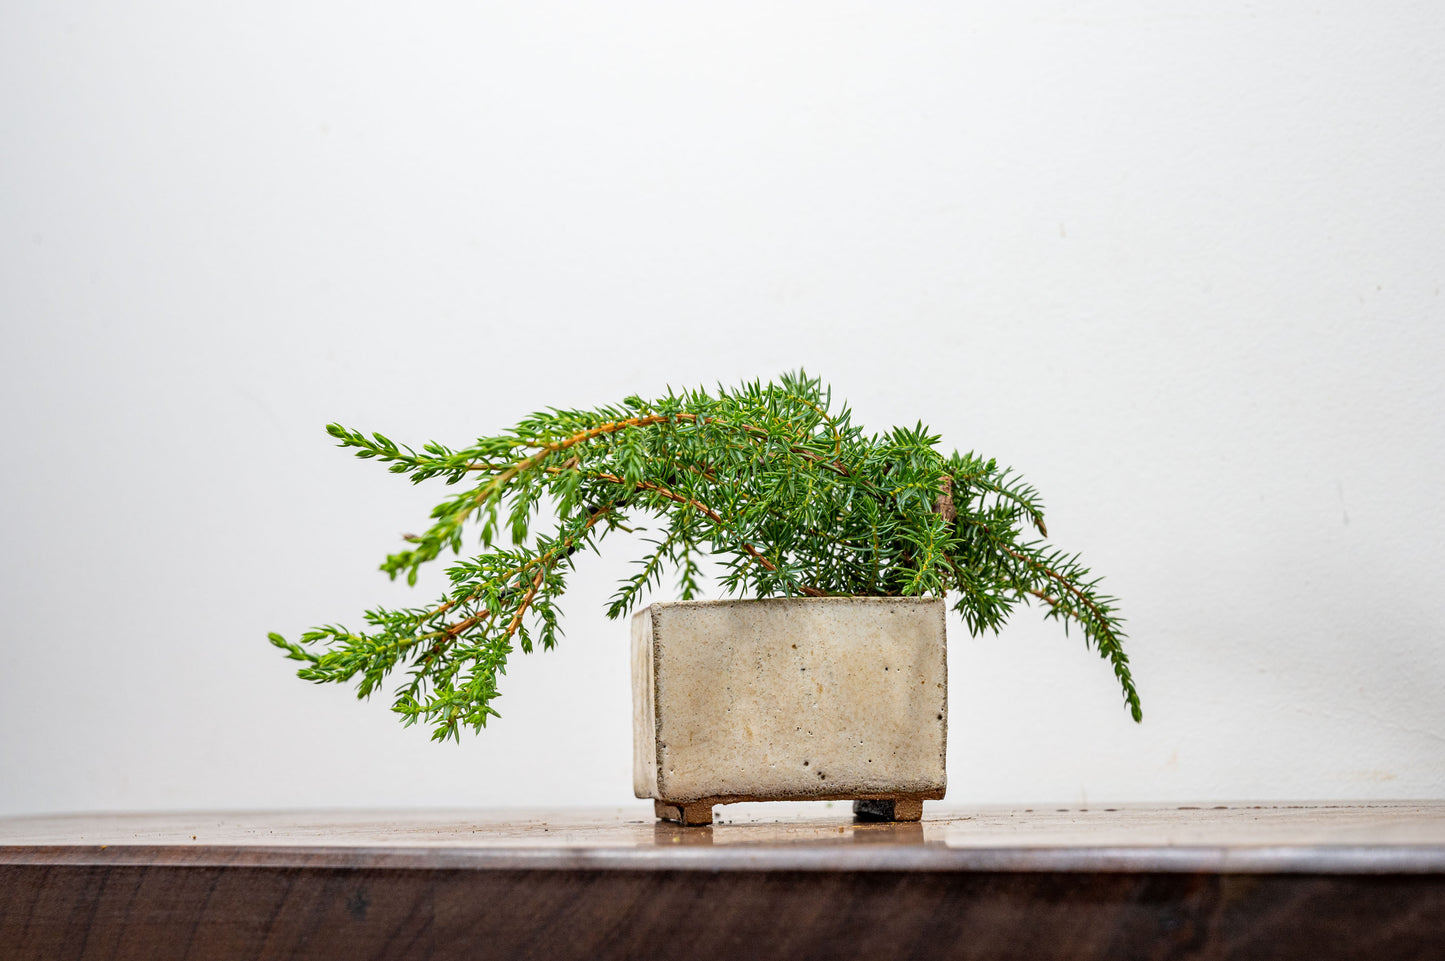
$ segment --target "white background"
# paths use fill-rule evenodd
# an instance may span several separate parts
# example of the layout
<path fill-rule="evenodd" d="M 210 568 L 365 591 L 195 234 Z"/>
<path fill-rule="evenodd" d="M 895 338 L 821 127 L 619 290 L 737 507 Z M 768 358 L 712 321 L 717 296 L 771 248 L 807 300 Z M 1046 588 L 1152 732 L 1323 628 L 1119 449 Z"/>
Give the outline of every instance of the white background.
<path fill-rule="evenodd" d="M 1129 723 L 1106 664 L 1025 608 L 999 637 L 972 638 L 951 623 L 950 803 L 1445 797 L 1444 547 L 1445 7 L 1433 2 L 788 4 L 189 2 L 7 3 L 0 7 L 0 530 L 0 813 L 126 809 L 631 803 L 627 628 L 600 613 L 628 553 L 581 562 L 559 650 L 514 660 L 495 724 L 456 747 L 397 724 L 386 701 L 301 683 L 264 635 L 359 618 L 368 605 L 430 600 L 436 580 L 413 596 L 374 569 L 441 496 L 333 449 L 321 426 L 334 419 L 411 442 L 464 443 L 546 405 L 577 406 L 806 368 L 829 379 L 870 429 L 925 420 L 950 448 L 975 449 L 1015 466 L 1044 493 L 1054 543 L 1082 553 L 1124 602 L 1146 722 Z"/>

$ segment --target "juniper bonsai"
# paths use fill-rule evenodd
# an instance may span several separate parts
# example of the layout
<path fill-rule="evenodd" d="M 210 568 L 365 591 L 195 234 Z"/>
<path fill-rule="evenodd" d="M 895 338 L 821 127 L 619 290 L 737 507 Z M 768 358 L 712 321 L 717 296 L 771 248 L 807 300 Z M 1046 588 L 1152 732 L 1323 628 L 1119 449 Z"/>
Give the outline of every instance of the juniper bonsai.
<path fill-rule="evenodd" d="M 316 682 L 359 682 L 359 697 L 368 697 L 394 669 L 407 672 L 392 705 L 408 726 L 425 718 L 437 739 L 458 738 L 462 725 L 479 731 L 496 712 L 498 678 L 515 649 L 553 648 L 559 634 L 559 604 L 578 553 L 645 518 L 653 538 L 606 608 L 609 618 L 620 617 L 672 570 L 682 599 L 698 596 L 704 556 L 717 560 L 720 586 L 735 596 L 949 596 L 972 634 L 999 629 L 1017 602 L 1040 603 L 1048 617 L 1079 627 L 1087 644 L 1109 661 L 1134 720 L 1142 719 L 1115 603 L 1078 559 L 1025 534 L 1031 528 L 1047 538 L 1040 496 L 1009 469 L 971 453 L 945 455 L 923 424 L 868 436 L 844 406 L 834 411 L 830 388 L 800 372 L 773 383 L 672 393 L 653 401 L 631 396 L 615 407 L 537 412 L 507 431 L 456 449 L 430 442 L 419 450 L 332 423 L 326 430 L 344 447 L 418 483 L 436 478 L 459 489 L 432 509 L 432 526 L 380 566 L 414 585 L 420 568 L 448 551 L 460 556 L 468 527 L 478 532 L 483 551 L 448 567 L 449 589 L 429 607 L 368 610 L 364 632 L 332 624 L 306 631 L 295 644 L 274 633 L 269 640 L 300 662 L 299 677 Z"/>

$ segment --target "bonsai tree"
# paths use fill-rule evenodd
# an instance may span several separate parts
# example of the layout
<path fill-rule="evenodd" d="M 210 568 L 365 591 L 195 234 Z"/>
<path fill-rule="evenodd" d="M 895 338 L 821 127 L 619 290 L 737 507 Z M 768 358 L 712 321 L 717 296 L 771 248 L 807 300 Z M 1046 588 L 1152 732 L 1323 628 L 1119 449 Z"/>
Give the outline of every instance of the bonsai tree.
<path fill-rule="evenodd" d="M 703 557 L 719 561 L 719 584 L 734 596 L 948 596 L 972 634 L 998 629 L 1018 602 L 1042 604 L 1045 615 L 1075 626 L 1113 669 L 1134 720 L 1142 719 L 1115 604 L 1076 557 L 1049 547 L 1042 506 L 1036 491 L 1007 469 L 972 453 L 943 455 L 923 424 L 871 436 L 853 422 L 847 406 L 834 411 L 830 388 L 800 372 L 773 383 L 673 393 L 654 401 L 628 396 L 619 406 L 535 413 L 507 431 L 455 450 L 432 441 L 418 450 L 332 423 L 327 432 L 361 458 L 380 460 L 416 483 L 436 479 L 458 489 L 433 509 L 431 526 L 380 567 L 414 585 L 420 568 L 448 551 L 461 556 L 467 530 L 478 535 L 483 552 L 451 563 L 447 593 L 426 607 L 368 610 L 365 631 L 330 624 L 304 632 L 296 644 L 272 633 L 270 641 L 302 664 L 298 676 L 314 682 L 358 682 L 358 697 L 367 698 L 395 670 L 405 671 L 392 706 L 408 726 L 424 718 L 436 739 L 457 738 L 463 725 L 479 731 L 497 714 L 498 680 L 514 650 L 552 649 L 559 635 L 559 604 L 579 552 L 597 549 L 608 534 L 646 519 L 652 540 L 605 609 L 615 619 L 672 571 L 682 600 L 697 597 Z"/>

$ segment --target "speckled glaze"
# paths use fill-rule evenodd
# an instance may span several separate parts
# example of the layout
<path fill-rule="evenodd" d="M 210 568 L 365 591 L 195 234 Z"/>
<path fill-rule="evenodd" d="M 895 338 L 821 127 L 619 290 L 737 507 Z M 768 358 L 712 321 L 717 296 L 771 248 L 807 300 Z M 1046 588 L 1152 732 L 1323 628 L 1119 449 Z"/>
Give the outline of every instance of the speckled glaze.
<path fill-rule="evenodd" d="M 942 798 L 946 785 L 946 646 L 944 604 L 937 598 L 792 598 L 788 599 L 657 603 L 633 617 L 634 785 L 636 795 L 668 805 L 696 807 L 734 800 L 906 799 L 915 811 L 923 798 Z"/>

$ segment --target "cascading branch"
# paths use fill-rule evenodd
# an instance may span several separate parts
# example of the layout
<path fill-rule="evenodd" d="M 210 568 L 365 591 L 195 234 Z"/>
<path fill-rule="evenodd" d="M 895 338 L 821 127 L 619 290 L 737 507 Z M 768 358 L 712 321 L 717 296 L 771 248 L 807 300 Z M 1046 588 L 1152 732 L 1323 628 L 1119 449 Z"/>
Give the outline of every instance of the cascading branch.
<path fill-rule="evenodd" d="M 458 738 L 463 725 L 480 730 L 493 715 L 498 679 L 514 649 L 553 648 L 558 635 L 558 605 L 578 551 L 595 550 L 607 534 L 647 517 L 657 537 L 606 607 L 609 618 L 621 616 L 671 569 L 683 600 L 699 594 L 700 558 L 708 554 L 722 564 L 720 583 L 734 596 L 957 596 L 953 605 L 973 634 L 1000 628 L 1017 601 L 1043 603 L 1047 616 L 1081 627 L 1086 642 L 1110 662 L 1134 720 L 1142 719 L 1113 597 L 1105 596 L 1079 559 L 1024 536 L 1029 527 L 1047 537 L 1039 494 L 1010 471 L 971 453 L 944 455 L 924 425 L 866 436 L 845 406 L 834 412 L 829 388 L 800 372 L 773 383 L 671 394 L 653 402 L 630 396 L 618 407 L 537 412 L 508 431 L 456 450 L 431 442 L 420 450 L 333 424 L 327 431 L 360 458 L 377 458 L 416 483 L 436 478 L 462 488 L 432 509 L 433 525 L 380 567 L 414 585 L 419 568 L 448 550 L 460 555 L 467 526 L 478 528 L 484 552 L 449 567 L 449 591 L 430 607 L 367 611 L 365 632 L 330 624 L 305 632 L 295 644 L 274 633 L 271 642 L 302 663 L 298 676 L 316 682 L 359 682 L 359 697 L 368 697 L 395 669 L 406 671 L 392 706 L 408 726 L 425 718 L 437 739 Z"/>

